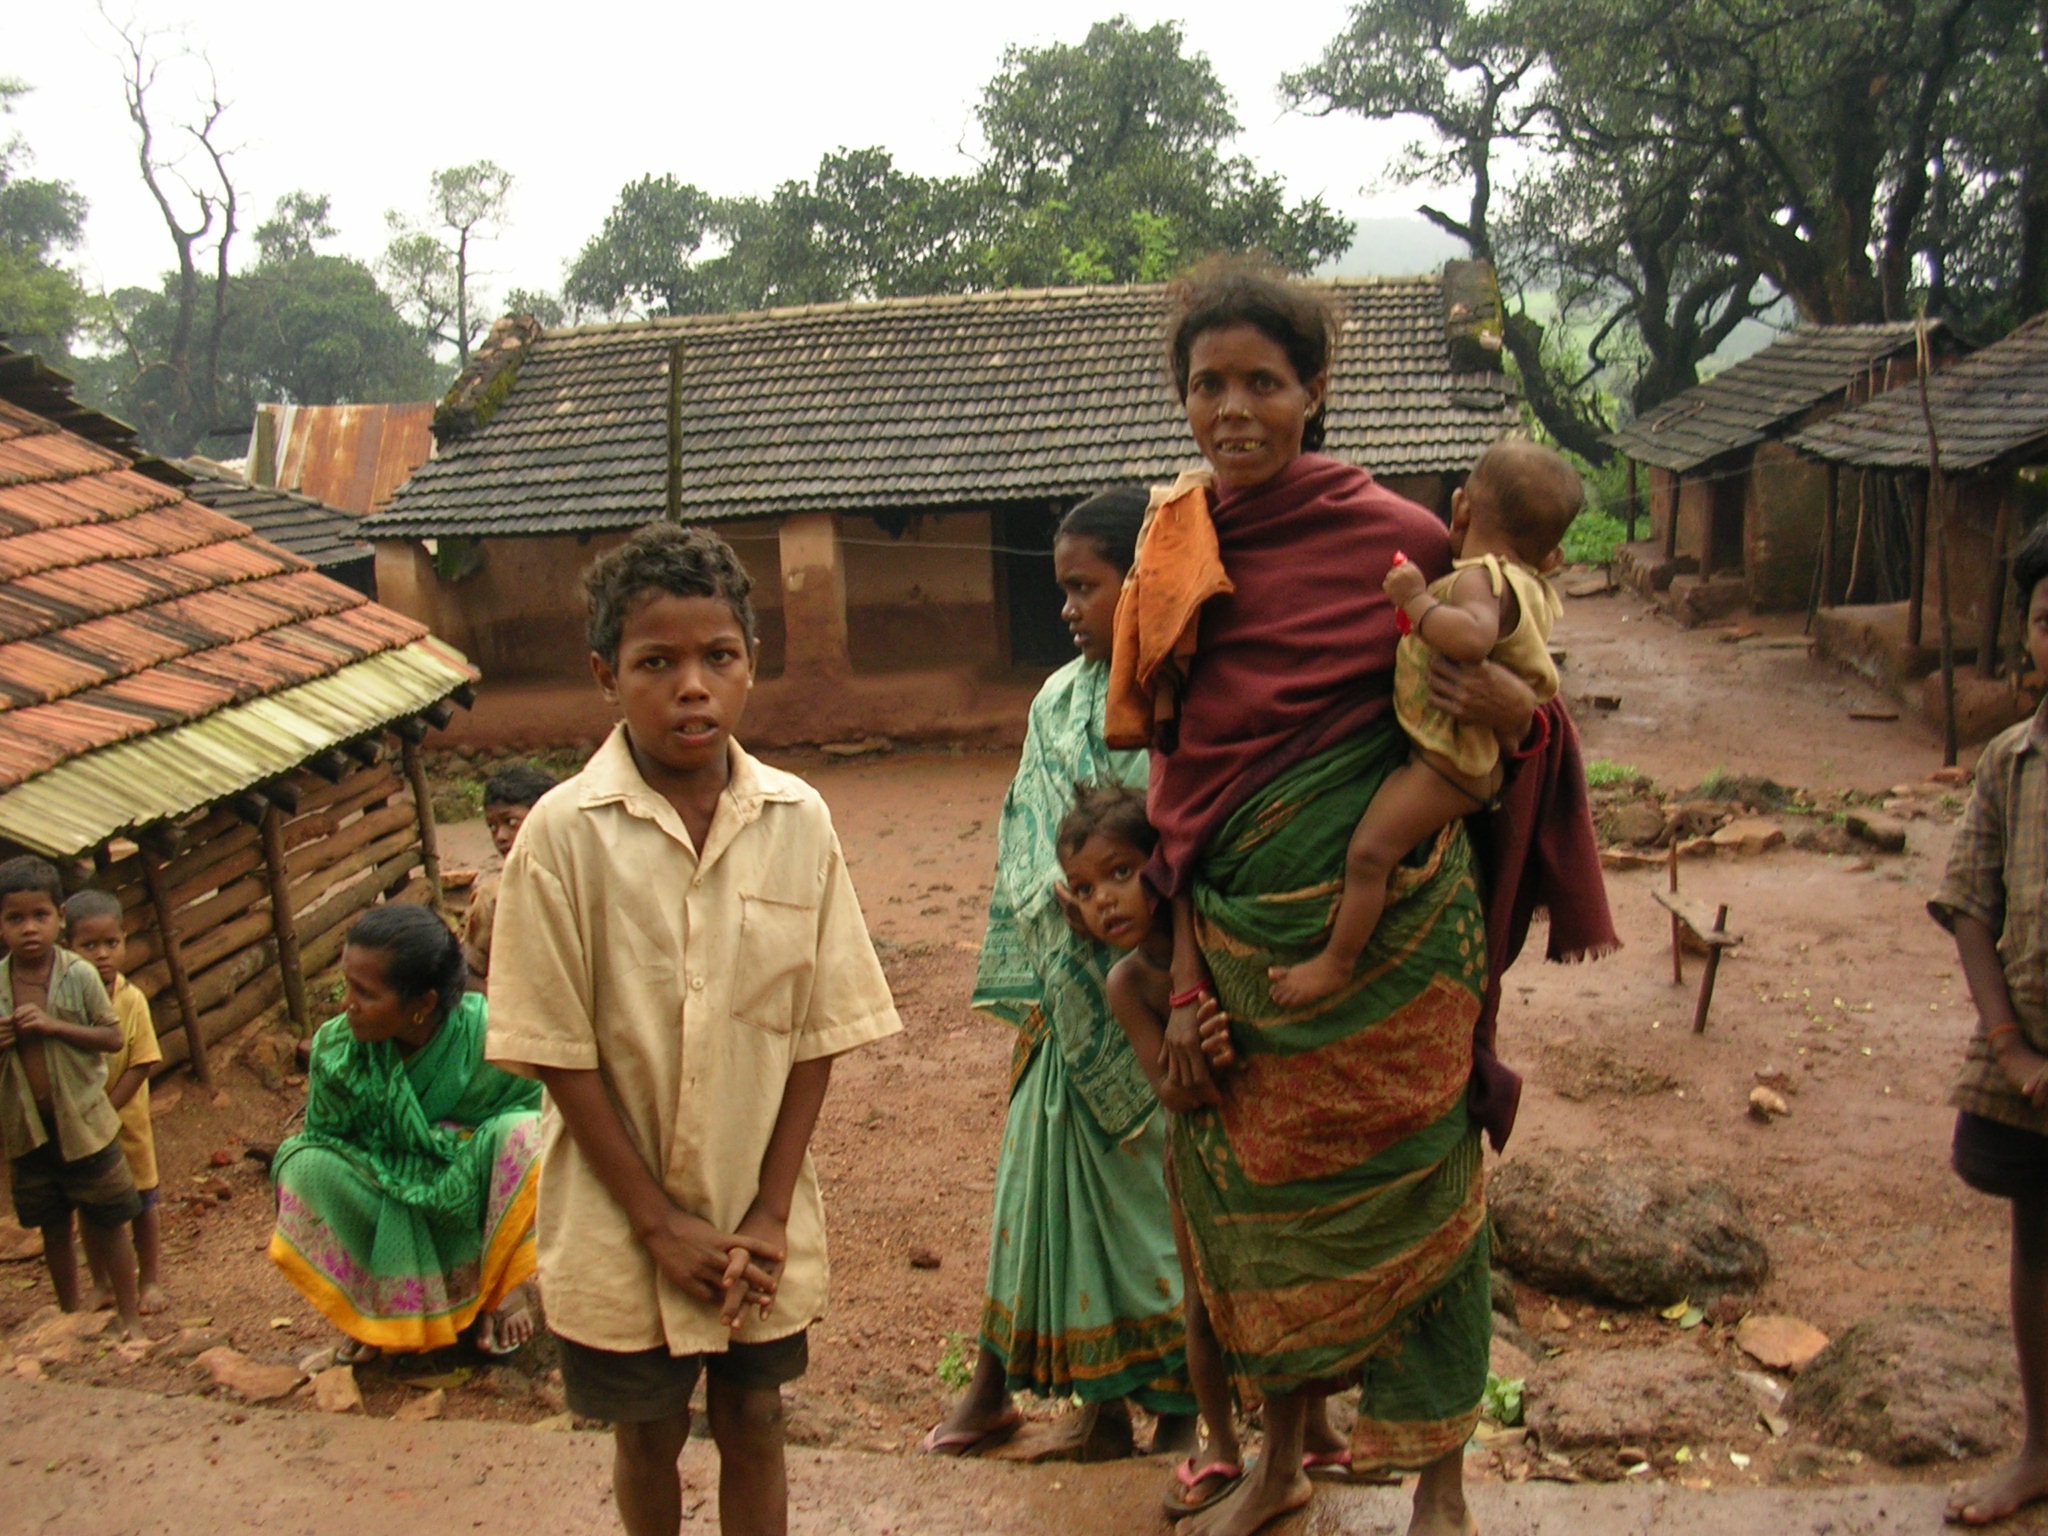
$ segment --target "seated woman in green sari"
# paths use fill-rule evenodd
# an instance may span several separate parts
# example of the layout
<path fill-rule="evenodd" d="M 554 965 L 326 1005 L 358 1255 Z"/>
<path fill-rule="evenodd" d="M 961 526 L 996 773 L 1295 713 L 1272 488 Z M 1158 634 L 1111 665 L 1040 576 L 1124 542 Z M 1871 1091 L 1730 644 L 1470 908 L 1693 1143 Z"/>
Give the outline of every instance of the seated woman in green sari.
<path fill-rule="evenodd" d="M 466 992 L 467 967 L 459 941 L 438 916 L 420 905 L 392 904 L 369 911 L 351 930 L 341 958 L 347 1011 L 322 1026 L 313 1038 L 304 1129 L 281 1145 L 272 1164 L 279 1212 L 268 1252 L 287 1279 L 350 1339 L 339 1358 L 357 1364 L 384 1352 L 420 1352 L 450 1345 L 474 1323 L 476 1345 L 488 1353 L 510 1353 L 532 1335 L 534 1325 L 527 1281 L 536 1268 L 534 1222 L 541 1085 L 491 1067 L 482 1059 L 487 1005 L 482 995 Z"/>
<path fill-rule="evenodd" d="M 1407 746 L 1389 703 L 1398 629 L 1381 584 L 1398 551 L 1433 579 L 1451 568 L 1447 528 L 1432 514 L 1320 452 L 1333 327 L 1315 294 L 1242 262 L 1214 262 L 1181 281 L 1171 328 L 1170 367 L 1208 474 L 1185 476 L 1155 512 L 1120 608 L 1107 713 L 1112 743 L 1152 742 L 1148 813 L 1161 841 L 1146 876 L 1175 913 L 1166 1078 L 1205 1104 L 1173 1119 L 1169 1154 L 1203 1304 L 1241 1397 L 1264 1404 L 1265 1451 L 1235 1492 L 1185 1519 L 1188 1536 L 1245 1536 L 1311 1498 L 1305 1466 L 1419 1470 L 1411 1536 L 1463 1536 L 1469 1529 L 1460 1465 L 1484 1387 L 1491 1327 L 1480 1133 L 1467 1103 L 1487 978 L 1487 931 L 1464 829 L 1455 823 L 1414 853 L 1392 881 L 1383 919 L 1345 986 L 1293 1011 L 1274 1003 L 1268 971 L 1316 953 L 1341 891 L 1350 829 Z M 1535 704 L 1521 683 L 1485 661 L 1433 688 L 1445 710 L 1519 740 Z M 1229 1017 L 1238 1069 L 1212 1079 L 1196 1025 L 1210 995 Z M 1357 1425 L 1348 1446 L 1331 1434 L 1320 1402 L 1352 1383 L 1362 1387 Z"/>

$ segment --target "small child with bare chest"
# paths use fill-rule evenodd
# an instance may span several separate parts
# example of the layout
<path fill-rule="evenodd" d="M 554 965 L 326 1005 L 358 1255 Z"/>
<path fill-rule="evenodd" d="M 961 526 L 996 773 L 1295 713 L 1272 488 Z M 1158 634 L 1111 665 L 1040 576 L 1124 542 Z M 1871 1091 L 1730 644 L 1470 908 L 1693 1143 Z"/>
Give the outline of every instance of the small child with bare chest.
<path fill-rule="evenodd" d="M 1432 584 L 1398 555 L 1382 586 L 1398 608 L 1404 636 L 1395 655 L 1394 706 L 1413 750 L 1408 762 L 1390 772 L 1374 794 L 1349 844 L 1343 887 L 1324 948 L 1305 962 L 1270 969 L 1271 996 L 1282 1008 L 1303 1008 L 1346 987 L 1385 909 L 1389 879 L 1402 858 L 1452 822 L 1488 806 L 1501 788 L 1503 744 L 1485 727 L 1458 721 L 1431 702 L 1427 677 L 1431 651 L 1468 664 L 1490 659 L 1512 671 L 1533 689 L 1538 707 L 1556 695 L 1559 679 L 1546 642 L 1562 607 L 1543 576 L 1559 563 L 1564 535 L 1584 503 L 1578 473 L 1552 449 L 1520 440 L 1497 443 L 1481 457 L 1452 503 L 1453 572 Z"/>

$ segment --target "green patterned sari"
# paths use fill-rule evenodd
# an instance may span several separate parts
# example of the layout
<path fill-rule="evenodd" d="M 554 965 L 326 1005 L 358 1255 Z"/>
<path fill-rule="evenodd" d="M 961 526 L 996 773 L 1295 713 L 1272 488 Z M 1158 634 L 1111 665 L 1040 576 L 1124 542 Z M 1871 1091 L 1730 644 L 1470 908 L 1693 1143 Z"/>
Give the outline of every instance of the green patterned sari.
<path fill-rule="evenodd" d="M 1392 717 L 1295 767 L 1237 811 L 1218 832 L 1194 878 L 1197 934 L 1220 1000 L 1232 1017 L 1243 1068 L 1225 1080 L 1223 1105 L 1177 1118 L 1172 1141 L 1175 1178 L 1213 1324 L 1244 1396 L 1361 1382 L 1363 1396 L 1352 1448 L 1357 1467 L 1420 1467 L 1463 1445 L 1475 1425 L 1492 1332 L 1481 1145 L 1466 1106 L 1473 1033 L 1486 978 L 1484 923 L 1462 825 L 1454 824 L 1393 878 L 1385 914 L 1347 989 L 1298 1011 L 1281 1013 L 1270 999 L 1268 967 L 1306 959 L 1323 941 L 1341 887 L 1347 843 L 1375 789 L 1408 749 Z"/>
<path fill-rule="evenodd" d="M 427 1045 L 406 1059 L 391 1042 L 359 1043 L 341 1016 L 326 1022 L 313 1037 L 304 1130 L 281 1145 L 272 1164 L 279 1213 L 268 1252 L 288 1280 L 347 1335 L 390 1352 L 417 1352 L 450 1345 L 479 1314 L 497 1307 L 536 1267 L 534 1220 L 541 1089 L 539 1083 L 503 1072 L 483 1061 L 486 1004 L 481 994 L 467 993 Z"/>
<path fill-rule="evenodd" d="M 1101 1401 L 1132 1395 L 1152 1412 L 1193 1412 L 1186 1371 L 1181 1285 L 1165 1183 L 1163 1117 L 1131 1049 L 1108 1009 L 1104 979 L 1116 952 L 1074 936 L 1051 891 L 1059 875 L 1053 837 L 1079 782 L 1146 783 L 1147 761 L 1143 752 L 1112 752 L 1101 740 L 1107 666 L 1078 659 L 1050 677 L 1033 703 L 1020 765 L 1005 801 L 998 837 L 998 867 L 971 1005 L 1017 1030 L 1011 1094 L 997 1166 L 989 1267 L 980 1341 L 1005 1361 L 1009 1390 Z"/>

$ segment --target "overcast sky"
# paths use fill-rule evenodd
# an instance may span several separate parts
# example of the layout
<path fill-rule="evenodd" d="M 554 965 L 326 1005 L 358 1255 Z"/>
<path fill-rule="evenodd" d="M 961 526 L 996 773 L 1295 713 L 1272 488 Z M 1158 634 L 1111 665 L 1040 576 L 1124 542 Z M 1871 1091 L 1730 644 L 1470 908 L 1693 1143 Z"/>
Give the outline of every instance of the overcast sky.
<path fill-rule="evenodd" d="M 250 230 L 289 189 L 329 193 L 343 251 L 371 260 L 385 243 L 384 210 L 421 207 L 430 170 L 490 157 L 513 173 L 512 226 L 483 256 L 492 287 L 559 287 L 563 264 L 600 225 L 622 184 L 646 173 L 670 173 L 717 193 L 760 193 L 813 172 L 820 154 L 836 147 L 885 146 L 903 168 L 934 176 L 965 171 L 976 139 L 972 107 L 1008 45 L 1080 41 L 1091 23 L 1119 12 L 1114 0 L 1042 0 L 1033 6 L 662 3 L 628 0 L 452 5 L 429 0 L 328 0 L 312 5 L 234 0 L 109 0 L 109 14 L 161 32 L 164 52 L 184 42 L 209 57 L 231 109 L 223 121 Z M 72 181 L 91 202 L 82 270 L 107 287 L 153 282 L 173 261 L 164 226 L 137 175 L 114 35 L 91 0 L 52 0 L 11 10 L 0 70 L 35 87 L 11 121 L 35 152 L 34 174 Z M 1345 23 L 1346 0 L 1296 0 L 1270 7 L 1187 0 L 1181 6 L 1124 5 L 1138 25 L 1180 19 L 1190 50 L 1208 54 L 1246 128 L 1236 147 L 1303 197 L 1319 193 L 1354 219 L 1409 214 L 1421 194 L 1379 184 L 1381 170 L 1408 136 L 1398 128 L 1283 113 L 1275 90 L 1281 74 L 1313 61 Z M 164 125 L 188 110 L 201 74 L 166 70 L 157 107 Z"/>

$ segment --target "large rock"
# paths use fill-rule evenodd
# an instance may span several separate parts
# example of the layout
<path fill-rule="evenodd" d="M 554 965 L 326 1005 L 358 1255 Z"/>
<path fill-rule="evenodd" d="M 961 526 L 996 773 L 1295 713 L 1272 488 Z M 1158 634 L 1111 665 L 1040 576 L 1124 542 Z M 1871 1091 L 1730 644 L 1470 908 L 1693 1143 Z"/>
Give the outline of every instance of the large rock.
<path fill-rule="evenodd" d="M 1899 1465 L 1973 1458 L 2010 1448 L 2022 1417 L 2010 1329 L 2005 1320 L 1980 1309 L 1946 1309 L 1921 1302 L 1896 1305 L 1847 1329 L 1804 1369 L 1787 1399 L 1788 1413 L 1826 1441 Z"/>
<path fill-rule="evenodd" d="M 281 1398 L 295 1389 L 304 1378 L 293 1365 L 258 1362 L 229 1347 L 222 1346 L 205 1351 L 193 1362 L 207 1371 L 215 1383 L 252 1402 L 266 1402 Z"/>
<path fill-rule="evenodd" d="M 1769 1275 L 1769 1254 L 1755 1229 L 1728 1189 L 1677 1164 L 1633 1158 L 1609 1163 L 1551 1151 L 1519 1156 L 1503 1165 L 1488 1191 L 1499 1261 L 1519 1278 L 1542 1289 L 1625 1306 L 1663 1306 L 1688 1297 L 1696 1301 L 1755 1288 Z"/>
<path fill-rule="evenodd" d="M 1676 1347 L 1598 1351 L 1569 1354 L 1542 1365 L 1528 1383 L 1525 1396 L 1528 1425 L 1545 1450 L 1569 1452 L 1600 1445 L 1723 1442 L 1748 1436 L 1757 1415 L 1750 1391 L 1711 1357 L 1688 1344 Z"/>

